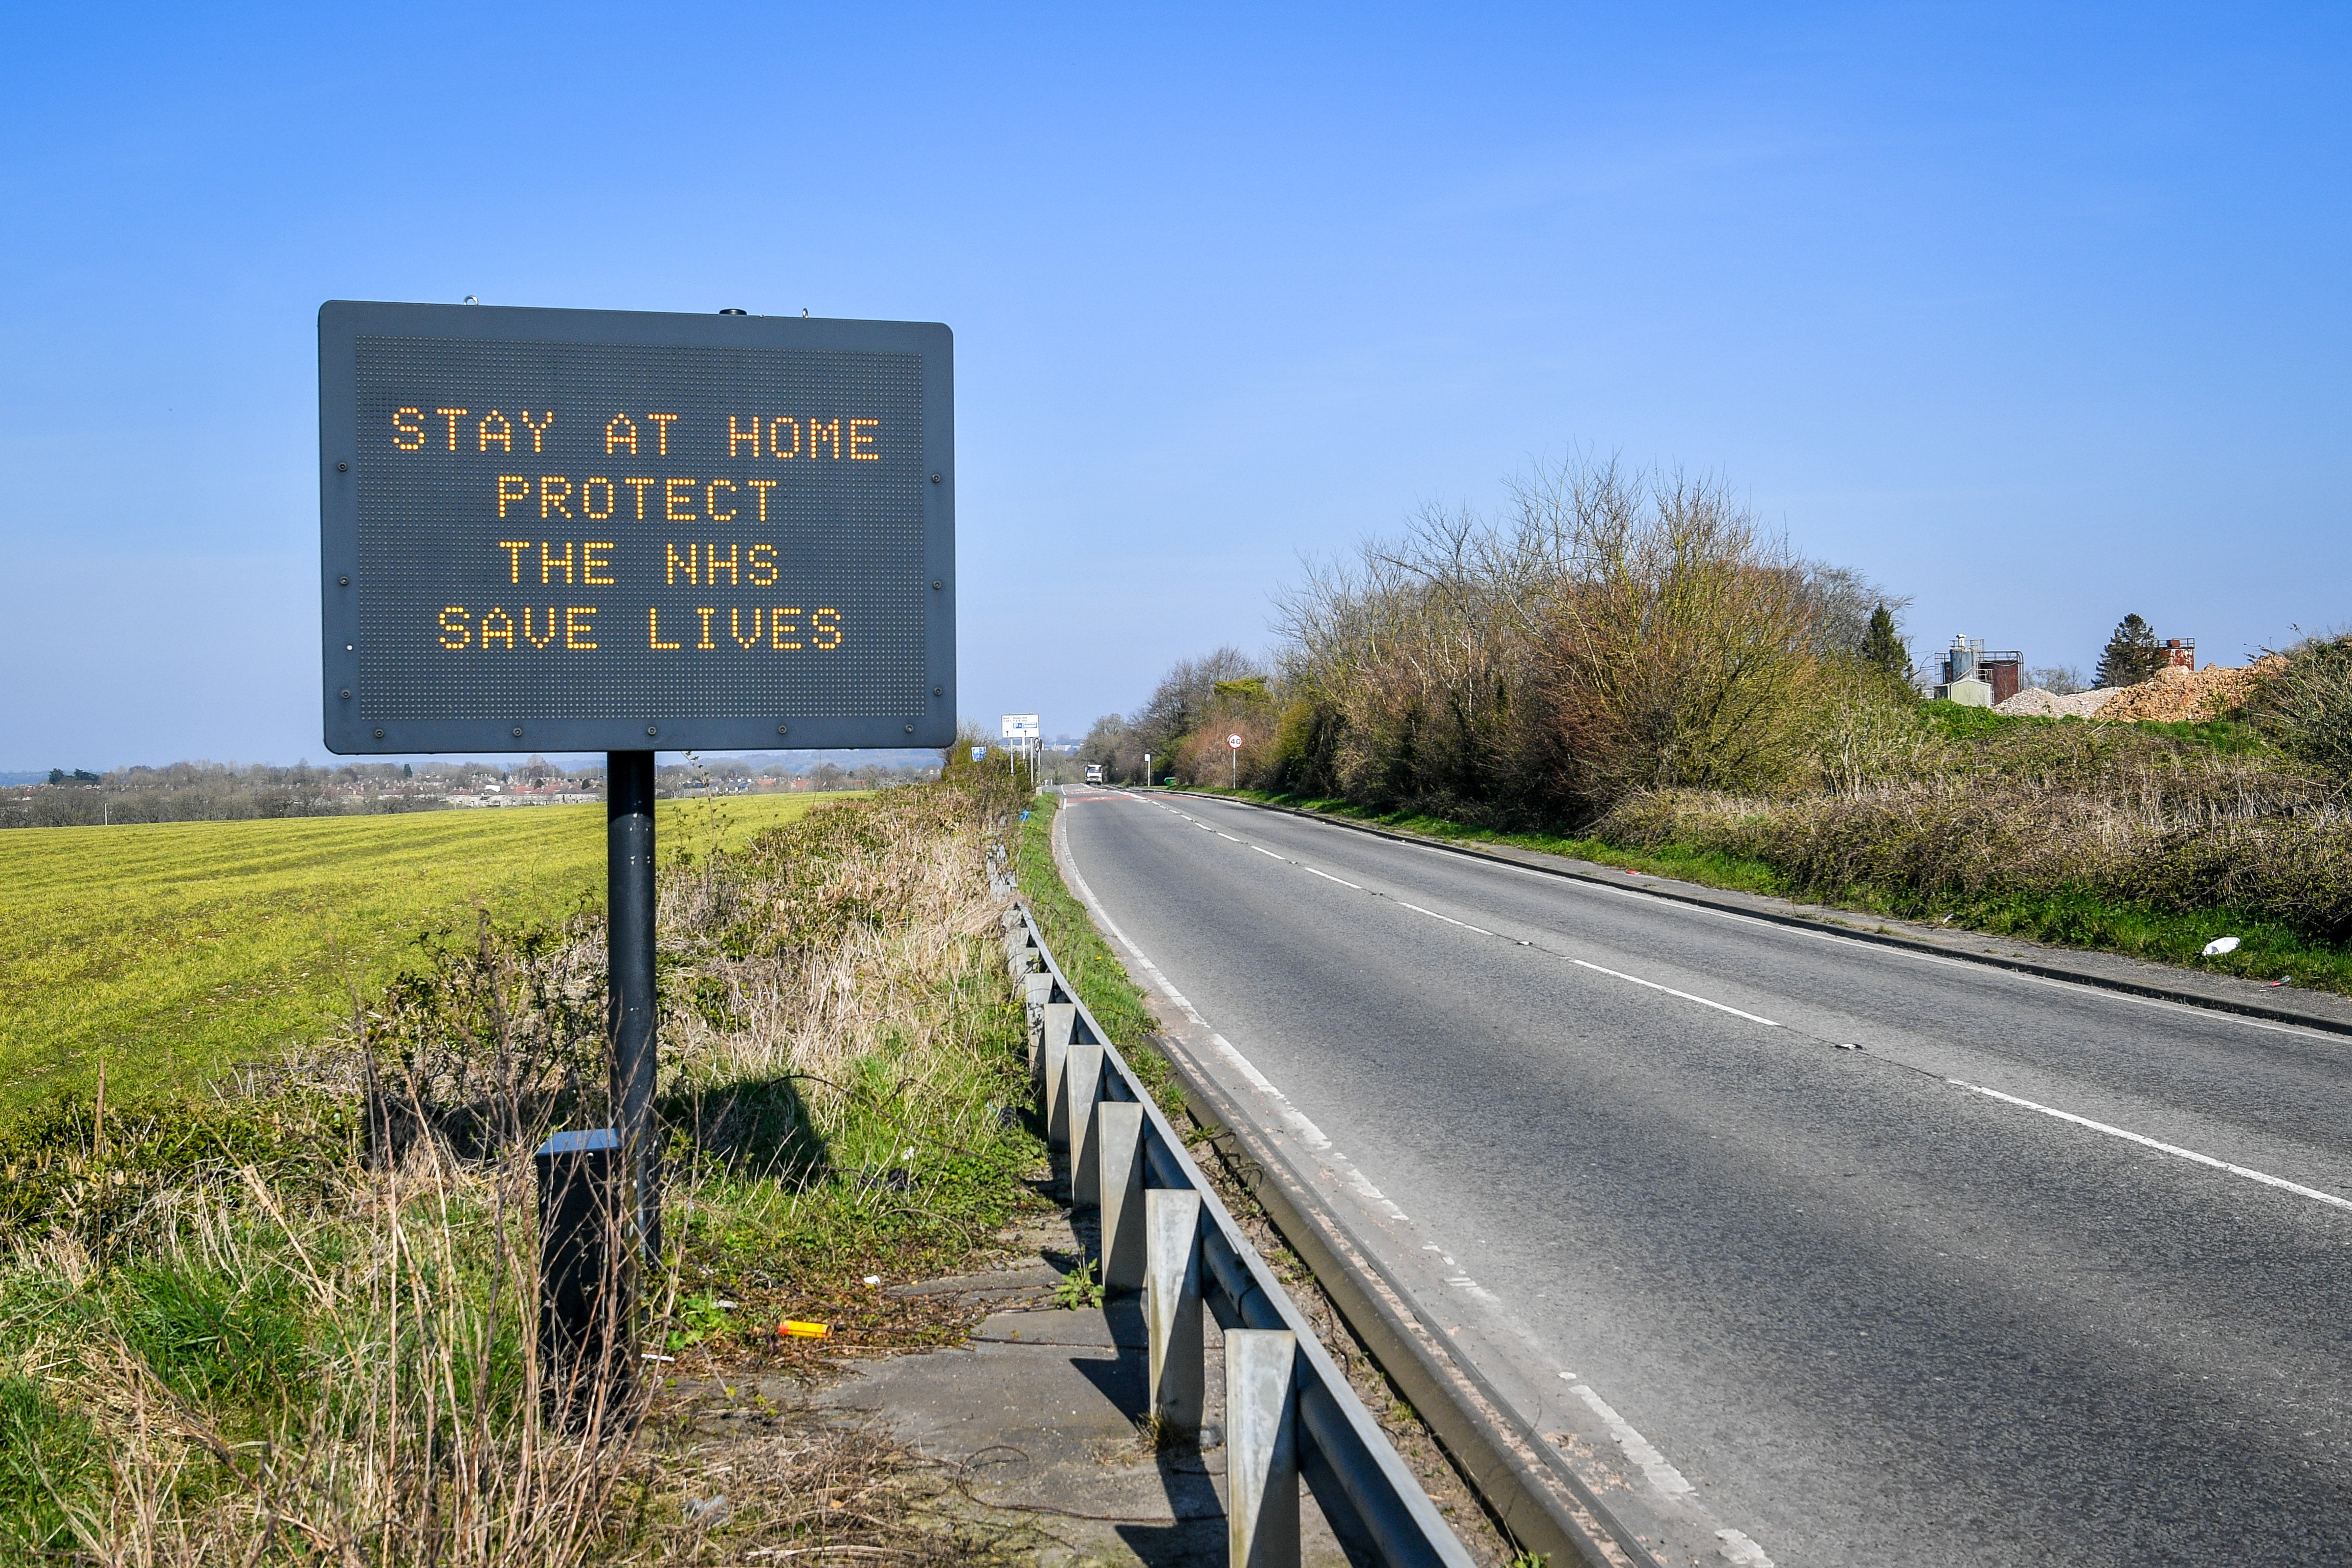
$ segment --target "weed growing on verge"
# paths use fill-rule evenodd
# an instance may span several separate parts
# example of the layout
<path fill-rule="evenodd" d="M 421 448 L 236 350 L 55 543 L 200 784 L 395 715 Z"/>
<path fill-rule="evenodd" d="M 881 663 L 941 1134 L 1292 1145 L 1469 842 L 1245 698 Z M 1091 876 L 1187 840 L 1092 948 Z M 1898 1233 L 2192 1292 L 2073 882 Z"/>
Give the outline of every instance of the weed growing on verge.
<path fill-rule="evenodd" d="M 1057 1306 L 1065 1310 L 1074 1310 L 1102 1307 L 1105 1297 L 1105 1288 L 1097 1276 L 1097 1263 L 1091 1259 L 1086 1259 L 1064 1275 L 1056 1283 L 1055 1296 Z"/>

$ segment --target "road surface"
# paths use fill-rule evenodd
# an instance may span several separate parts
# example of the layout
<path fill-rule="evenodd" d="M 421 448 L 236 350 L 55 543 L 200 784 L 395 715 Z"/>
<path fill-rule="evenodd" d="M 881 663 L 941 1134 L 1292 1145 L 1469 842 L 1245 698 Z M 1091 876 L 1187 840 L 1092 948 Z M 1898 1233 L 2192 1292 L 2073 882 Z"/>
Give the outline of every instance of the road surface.
<path fill-rule="evenodd" d="M 1065 849 L 1103 918 L 1387 1196 L 1447 1270 L 1511 1322 L 1512 1386 L 1608 1413 L 1634 1489 L 1685 1495 L 1777 1565 L 2352 1563 L 2352 1039 L 2027 977 L 1454 856 L 1227 802 L 1085 791 L 1064 809 Z"/>

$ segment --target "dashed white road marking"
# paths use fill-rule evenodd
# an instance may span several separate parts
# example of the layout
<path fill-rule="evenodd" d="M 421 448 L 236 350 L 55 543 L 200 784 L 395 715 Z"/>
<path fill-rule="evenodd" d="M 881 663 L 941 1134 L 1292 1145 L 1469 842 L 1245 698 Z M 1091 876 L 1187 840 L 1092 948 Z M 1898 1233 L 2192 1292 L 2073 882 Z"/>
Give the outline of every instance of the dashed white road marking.
<path fill-rule="evenodd" d="M 1570 959 L 1572 963 L 1588 969 L 1771 1027 L 1783 1026 L 1773 1020 L 1664 984 L 1578 959 Z M 1381 895 L 1402 908 L 1483 936 L 1505 940 L 1496 932 L 1387 894 Z M 1368 891 L 1364 887 L 1256 845 L 1246 845 L 1261 854 L 1354 890 Z M 1173 808 L 1162 806 L 1172 814 L 1202 827 L 1207 826 Z M 1239 844 L 1247 842 L 1213 828 L 1217 836 Z"/>
<path fill-rule="evenodd" d="M 2345 1210 L 2352 1210 L 2352 1200 L 2283 1178 L 2040 1103 L 1957 1079 L 1944 1079 L 1954 1087 L 2033 1111 L 2162 1152 Z"/>
<path fill-rule="evenodd" d="M 1442 858 L 1457 868 L 1465 863 L 1510 872 L 1576 891 L 1640 900 L 1653 908 L 1663 902 L 1675 910 L 1738 922 L 1775 933 L 1866 949 L 1872 955 L 1890 955 L 1918 963 L 1985 974 L 1989 970 L 2016 981 L 2064 990 L 2075 995 L 2161 1010 L 2205 1021 L 2218 1021 L 2343 1047 L 2344 1037 L 2316 1029 L 2026 972 L 1874 942 L 1851 932 L 1788 923 L 1779 920 L 1557 873 L 1505 860 L 1466 856 L 1434 845 L 1387 839 L 1398 847 Z"/>
<path fill-rule="evenodd" d="M 1628 974 L 1579 959 L 1570 959 L 1571 963 L 1580 967 L 1653 989 L 1771 1027 L 1782 1027 L 1776 1021 L 1688 993 L 1633 975 Z"/>
<path fill-rule="evenodd" d="M 1944 1079 L 1948 1085 L 2350 1212 L 2352 1199 L 2034 1101 L 1957 1079 Z M 2208 1019 L 2223 1019 L 2263 1030 L 2339 1044 L 2336 1037 L 2294 1026 L 2013 971 L 2000 971 L 2017 979 Z M 1575 965 L 1774 1028 L 1787 1027 L 1780 1022 L 1702 996 L 1573 957 Z M 1859 939 L 1840 932 L 1790 926 L 1748 914 L 1696 904 L 1676 904 L 1679 909 L 1822 941 L 1854 944 Z M 1483 863 L 1583 890 L 1633 898 L 1653 897 L 1634 889 L 1551 876 L 1538 869 L 1498 860 Z M 1874 950 L 1931 964 L 1976 970 L 1983 968 L 1953 957 L 1869 943 Z M 1299 861 L 1251 844 L 1259 852 L 1356 891 L 1370 890 Z M 1402 908 L 1482 934 L 1498 934 L 1399 899 L 1390 898 Z M 1446 853 L 1432 846 L 1407 845 L 1432 853 Z M 1188 821 L 1187 814 L 1162 806 Z"/>
<path fill-rule="evenodd" d="M 1409 1217 L 1355 1166 L 1331 1150 L 1330 1142 L 1234 1047 L 1220 1036 L 1106 911 L 1066 852 L 1059 857 L 1061 868 L 1091 915 L 1193 1024 L 1205 1032 L 1217 1051 L 1278 1109 L 1286 1122 L 1310 1134 L 1353 1189 L 1394 1220 L 1404 1221 Z M 1581 1399 L 1601 1418 L 1624 1454 L 1661 1492 L 1679 1497 L 1696 1490 L 1672 1463 L 1593 1390 L 1569 1372 L 1561 1372 Z M 1423 1250 L 1437 1253 L 1449 1273 L 1443 1277 L 1444 1284 L 1499 1310 L 1501 1299 L 1462 1270 L 1457 1261 L 1436 1244 L 1424 1244 Z M 1770 1561 L 1749 1538 L 1734 1529 L 1716 1532 L 1725 1543 L 1722 1555 L 1745 1568 L 1774 1568 Z M 1360 891 L 1362 888 L 1262 848 L 1260 852 Z M 1412 905 L 1403 906 L 1492 937 L 1496 934 Z M 1735 1542 L 1751 1555 L 1734 1556 Z"/>
<path fill-rule="evenodd" d="M 1495 937 L 1497 933 L 1471 924 L 1401 900 L 1391 900 L 1402 908 L 1485 936 Z"/>

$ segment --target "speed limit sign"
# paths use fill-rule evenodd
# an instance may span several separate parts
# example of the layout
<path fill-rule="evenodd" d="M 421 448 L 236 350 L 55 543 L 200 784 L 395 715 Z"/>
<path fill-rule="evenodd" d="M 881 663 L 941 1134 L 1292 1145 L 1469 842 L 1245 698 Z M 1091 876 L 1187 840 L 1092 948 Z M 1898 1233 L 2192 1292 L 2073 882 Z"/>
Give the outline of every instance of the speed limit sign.
<path fill-rule="evenodd" d="M 1238 734 L 1229 734 L 1228 739 L 1229 749 L 1239 750 L 1243 743 L 1243 738 Z"/>

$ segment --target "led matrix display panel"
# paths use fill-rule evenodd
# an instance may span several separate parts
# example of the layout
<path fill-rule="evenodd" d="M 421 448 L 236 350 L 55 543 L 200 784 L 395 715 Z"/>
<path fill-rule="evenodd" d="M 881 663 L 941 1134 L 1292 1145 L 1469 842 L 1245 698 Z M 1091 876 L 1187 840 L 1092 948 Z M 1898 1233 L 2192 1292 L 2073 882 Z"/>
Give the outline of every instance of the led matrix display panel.
<path fill-rule="evenodd" d="M 940 324 L 336 302 L 320 311 L 325 736 L 334 752 L 929 746 L 953 740 L 952 337 Z"/>

